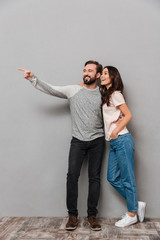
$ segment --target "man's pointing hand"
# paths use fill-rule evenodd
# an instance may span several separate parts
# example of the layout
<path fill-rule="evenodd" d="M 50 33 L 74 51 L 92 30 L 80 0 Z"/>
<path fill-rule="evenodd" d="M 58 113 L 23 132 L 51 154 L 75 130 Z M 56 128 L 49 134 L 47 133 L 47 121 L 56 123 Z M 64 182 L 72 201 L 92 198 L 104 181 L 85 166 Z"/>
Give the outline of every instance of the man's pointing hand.
<path fill-rule="evenodd" d="M 24 78 L 28 80 L 29 80 L 35 75 L 30 71 L 25 69 L 19 68 L 17 69 L 24 72 Z"/>

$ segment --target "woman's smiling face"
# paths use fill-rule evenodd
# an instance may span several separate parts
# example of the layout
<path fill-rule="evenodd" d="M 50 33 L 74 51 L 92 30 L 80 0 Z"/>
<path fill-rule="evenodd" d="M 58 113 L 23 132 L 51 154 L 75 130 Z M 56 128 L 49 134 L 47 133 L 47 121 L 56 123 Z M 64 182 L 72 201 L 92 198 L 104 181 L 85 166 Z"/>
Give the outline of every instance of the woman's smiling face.
<path fill-rule="evenodd" d="M 104 68 L 102 74 L 100 78 L 101 80 L 101 85 L 107 86 L 105 87 L 108 88 L 112 85 L 111 80 L 109 74 L 109 72 L 107 68 Z"/>

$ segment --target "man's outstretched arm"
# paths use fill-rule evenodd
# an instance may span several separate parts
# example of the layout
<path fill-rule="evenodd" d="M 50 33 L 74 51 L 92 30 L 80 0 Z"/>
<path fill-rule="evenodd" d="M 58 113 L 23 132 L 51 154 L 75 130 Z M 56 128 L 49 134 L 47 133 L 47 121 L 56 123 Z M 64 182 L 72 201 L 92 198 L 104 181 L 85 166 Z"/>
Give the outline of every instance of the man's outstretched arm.
<path fill-rule="evenodd" d="M 20 68 L 17 70 L 23 71 L 24 73 L 24 78 L 30 81 L 33 86 L 37 89 L 47 94 L 58 97 L 67 99 L 68 98 L 72 97 L 72 95 L 73 95 L 78 91 L 80 86 L 76 85 L 64 86 L 52 86 L 52 85 L 40 80 L 30 71 L 25 69 Z"/>

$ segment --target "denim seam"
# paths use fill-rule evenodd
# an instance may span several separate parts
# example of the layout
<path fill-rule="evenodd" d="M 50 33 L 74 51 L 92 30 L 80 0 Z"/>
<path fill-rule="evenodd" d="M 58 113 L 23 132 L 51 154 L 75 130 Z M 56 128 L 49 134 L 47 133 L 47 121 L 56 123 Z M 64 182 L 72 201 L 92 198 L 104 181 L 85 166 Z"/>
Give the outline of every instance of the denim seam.
<path fill-rule="evenodd" d="M 119 184 L 116 185 L 121 189 L 123 190 L 121 191 L 124 191 L 124 187 L 123 187 Z M 114 168 L 114 175 L 115 176 L 116 171 L 116 168 Z M 117 167 L 119 163 L 118 162 L 118 157 L 117 159 L 117 163 L 116 167 Z M 115 141 L 113 142 L 118 142 L 115 140 L 119 139 L 118 138 L 114 139 Z M 114 177 L 114 179 L 116 178 Z"/>
<path fill-rule="evenodd" d="M 129 169 L 128 168 L 128 163 L 127 166 L 128 171 L 131 184 L 132 189 L 133 187 L 133 183 L 131 179 L 132 179 L 130 173 Z M 124 146 L 124 141 L 122 137 L 121 140 L 122 141 L 125 154 L 126 159 L 128 159 L 125 147 Z M 135 198 L 135 196 L 133 200 L 134 202 L 134 207 L 135 205 L 135 201 L 136 203 Z M 128 140 L 127 139 L 127 141 L 128 141 Z M 128 208 L 128 210 L 129 210 L 129 209 Z M 130 209 L 130 211 L 131 211 L 131 210 Z"/>
<path fill-rule="evenodd" d="M 135 144 L 132 145 L 129 140 L 128 137 L 129 136 L 125 136 L 126 139 L 128 143 L 133 150 L 135 150 L 134 145 Z"/>

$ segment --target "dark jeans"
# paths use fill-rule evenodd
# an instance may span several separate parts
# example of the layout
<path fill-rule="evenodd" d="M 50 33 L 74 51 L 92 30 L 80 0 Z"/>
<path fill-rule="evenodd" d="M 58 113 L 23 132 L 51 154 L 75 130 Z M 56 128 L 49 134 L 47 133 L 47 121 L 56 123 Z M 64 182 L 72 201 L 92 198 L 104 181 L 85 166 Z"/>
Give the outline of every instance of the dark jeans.
<path fill-rule="evenodd" d="M 88 204 L 88 216 L 92 216 L 92 215 L 96 216 L 97 212 L 97 208 L 96 208 L 98 203 L 100 190 L 100 175 L 102 160 L 104 149 L 105 140 L 104 137 L 101 137 L 91 141 L 85 141 L 77 140 L 79 139 L 73 137 L 71 141 L 71 144 L 69 156 L 69 165 L 67 177 L 67 206 L 69 215 L 78 216 L 77 204 L 78 192 L 78 181 L 80 174 L 80 172 L 84 158 L 88 153 L 88 171 L 89 183 Z"/>

